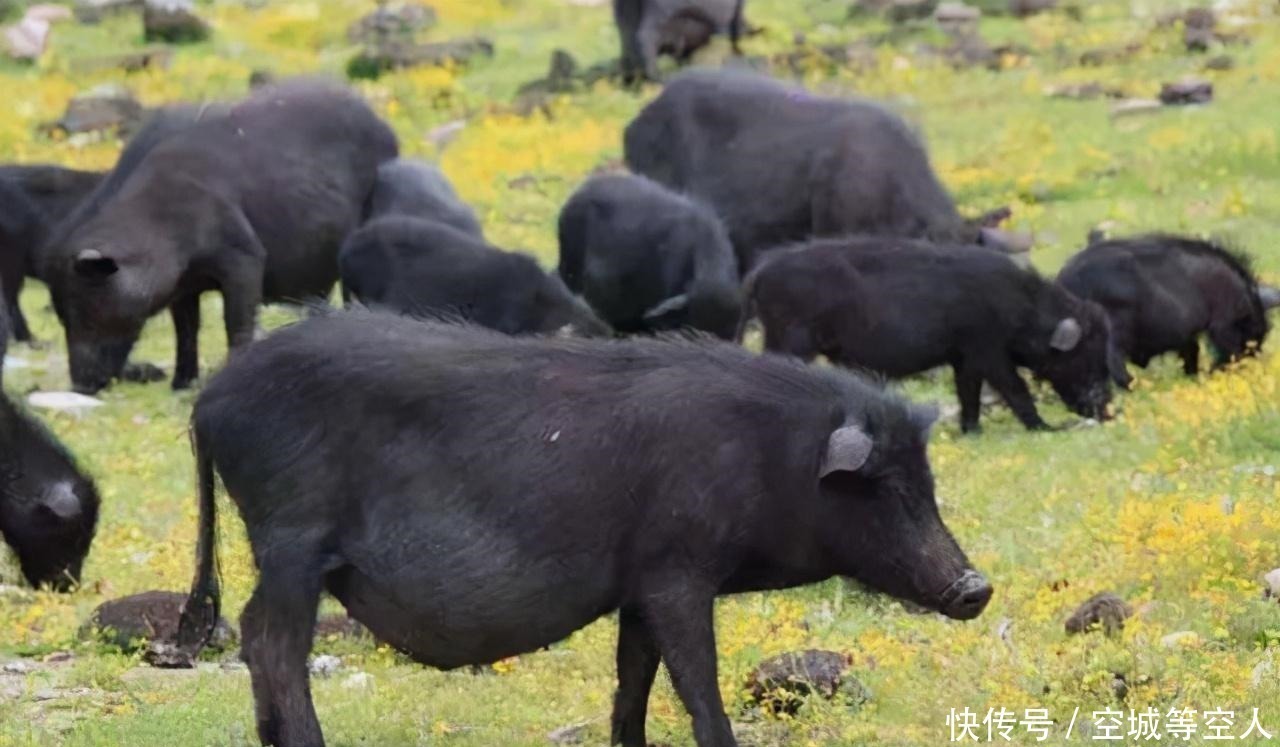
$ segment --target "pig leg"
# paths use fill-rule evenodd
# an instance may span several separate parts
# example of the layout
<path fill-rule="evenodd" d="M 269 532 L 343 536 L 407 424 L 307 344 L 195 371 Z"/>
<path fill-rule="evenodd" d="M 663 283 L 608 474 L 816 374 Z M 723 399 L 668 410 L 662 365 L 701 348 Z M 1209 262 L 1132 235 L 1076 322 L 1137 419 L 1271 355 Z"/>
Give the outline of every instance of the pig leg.
<path fill-rule="evenodd" d="M 653 14 L 646 14 L 640 25 L 636 38 L 637 50 L 643 73 L 644 80 L 652 81 L 659 81 L 658 62 L 661 32 L 657 23 L 653 18 Z"/>
<path fill-rule="evenodd" d="M 975 433 L 980 431 L 981 392 L 983 380 L 980 371 L 974 366 L 963 361 L 953 366 L 956 390 L 960 406 L 960 425 L 963 433 Z"/>
<path fill-rule="evenodd" d="M 617 666 L 618 688 L 615 696 L 612 724 L 611 744 L 626 747 L 647 747 L 645 732 L 648 699 L 660 660 L 658 650 L 638 610 L 623 608 L 619 613 L 619 635 L 617 653 Z"/>
<path fill-rule="evenodd" d="M 695 584 L 682 583 L 674 587 L 665 586 L 647 598 L 643 605 L 644 618 L 652 634 L 678 694 L 692 718 L 695 741 L 698 747 L 737 747 L 718 687 L 716 650 L 713 619 L 714 590 L 701 588 Z"/>
<path fill-rule="evenodd" d="M 807 362 L 811 362 L 816 356 L 818 352 L 810 331 L 807 326 L 800 324 L 788 324 L 785 328 L 779 331 L 776 325 L 766 325 L 764 345 L 765 350 L 791 355 Z"/>
<path fill-rule="evenodd" d="M 199 294 L 191 293 L 178 299 L 171 305 L 170 310 L 174 325 L 176 338 L 176 353 L 175 370 L 172 385 L 174 390 L 188 389 L 199 375 L 198 352 L 198 335 L 200 324 Z"/>
<path fill-rule="evenodd" d="M 1126 325 L 1116 324 L 1113 328 L 1111 337 L 1108 343 L 1108 367 L 1113 383 L 1122 389 L 1127 390 L 1131 387 L 1133 381 L 1127 370 L 1128 351 L 1130 344 L 1130 335 Z"/>
<path fill-rule="evenodd" d="M 30 344 L 34 342 L 33 336 L 30 330 L 26 319 L 20 306 L 15 299 L 10 306 L 10 318 L 12 322 L 12 330 L 13 336 L 16 341 Z"/>
<path fill-rule="evenodd" d="M 1199 366 L 1200 346 L 1198 338 L 1194 338 L 1178 350 L 1178 353 L 1183 362 L 1183 370 L 1185 375 L 1193 377 L 1198 375 L 1199 371 Z"/>
<path fill-rule="evenodd" d="M 259 583 L 241 616 L 242 656 L 250 671 L 259 738 L 263 744 L 275 747 L 323 747 L 323 737 L 312 702 L 308 679 L 307 656 L 310 651 L 321 589 L 319 578 L 310 578 L 305 570 L 293 570 L 296 566 L 280 567 L 279 558 L 270 558 L 262 564 Z"/>
<path fill-rule="evenodd" d="M 1022 424 L 1029 430 L 1048 430 L 1049 426 L 1040 416 L 1034 404 L 1034 400 L 1026 383 L 1019 374 L 1015 366 L 1009 361 L 998 361 L 987 370 L 985 378 L 1006 402 Z"/>
<path fill-rule="evenodd" d="M 256 328 L 258 309 L 262 301 L 263 277 L 265 270 L 263 261 L 255 257 L 241 257 L 227 263 L 220 273 L 220 285 L 224 300 L 224 320 L 229 350 L 231 354 L 253 342 Z"/>
<path fill-rule="evenodd" d="M 729 26 L 729 33 L 732 52 L 736 56 L 742 56 L 741 44 L 740 44 L 745 28 L 744 8 L 745 0 L 738 0 L 735 6 L 734 13 Z"/>

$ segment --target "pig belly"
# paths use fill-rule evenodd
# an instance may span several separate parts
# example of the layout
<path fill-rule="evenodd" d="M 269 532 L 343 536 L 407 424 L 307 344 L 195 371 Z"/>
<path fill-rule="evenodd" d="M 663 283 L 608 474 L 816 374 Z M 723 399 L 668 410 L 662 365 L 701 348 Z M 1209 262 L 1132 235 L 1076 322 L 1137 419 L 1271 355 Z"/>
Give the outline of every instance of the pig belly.
<path fill-rule="evenodd" d="M 485 577 L 444 578 L 416 573 L 369 573 L 349 564 L 327 575 L 328 590 L 345 606 L 351 616 L 367 627 L 378 639 L 398 649 L 420 663 L 442 669 L 494 662 L 507 657 L 534 651 L 566 637 L 617 607 L 616 595 L 597 580 L 570 573 L 554 574 L 539 572 L 537 568 L 510 566 L 498 574 Z"/>

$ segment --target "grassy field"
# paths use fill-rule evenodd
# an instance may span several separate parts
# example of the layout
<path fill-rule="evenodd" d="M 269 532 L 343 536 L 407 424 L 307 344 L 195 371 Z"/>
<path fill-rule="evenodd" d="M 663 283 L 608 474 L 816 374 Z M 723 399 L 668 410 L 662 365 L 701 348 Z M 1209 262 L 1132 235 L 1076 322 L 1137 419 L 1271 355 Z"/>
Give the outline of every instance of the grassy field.
<path fill-rule="evenodd" d="M 1171 362 L 1157 362 L 1118 403 L 1120 417 L 1104 425 L 1028 435 L 1003 408 L 986 415 L 984 435 L 963 439 L 952 421 L 939 428 L 932 451 L 945 518 L 998 591 L 984 617 L 964 624 L 918 615 L 834 581 L 804 590 L 723 600 L 718 609 L 720 684 L 745 745 L 935 745 L 947 742 L 949 709 L 1046 708 L 1058 722 L 1046 745 L 1086 742 L 1093 710 L 1233 709 L 1239 735 L 1256 707 L 1266 728 L 1280 737 L 1280 604 L 1262 599 L 1261 576 L 1280 562 L 1280 344 L 1227 372 L 1187 380 Z M 881 46 L 860 70 L 811 69 L 805 80 L 823 91 L 859 92 L 889 101 L 926 132 L 936 166 L 968 214 L 1010 204 L 1015 227 L 1036 233 L 1035 265 L 1050 274 L 1079 247 L 1089 227 L 1110 220 L 1116 233 L 1161 229 L 1226 237 L 1253 253 L 1263 274 L 1280 283 L 1280 141 L 1280 29 L 1274 2 L 1232 2 L 1249 43 L 1195 57 L 1184 52 L 1178 28 L 1155 30 L 1155 16 L 1179 3 L 1088 0 L 1079 21 L 1066 14 L 983 20 L 984 35 L 1029 51 L 1004 57 L 1001 70 L 956 70 L 911 50 L 918 41 L 941 41 L 933 30 Z M 101 601 L 148 589 L 185 590 L 191 574 L 196 508 L 186 422 L 193 395 L 158 386 L 119 385 L 104 394 L 106 405 L 84 417 L 53 416 L 49 422 L 98 480 L 105 506 L 81 590 L 67 596 L 22 590 L 14 563 L 0 561 L 0 663 L 24 656 L 35 668 L 26 674 L 0 674 L 0 745 L 255 745 L 248 679 L 243 670 L 212 662 L 195 671 L 152 671 L 136 658 L 77 641 L 77 628 Z M 553 0 L 432 0 L 442 20 L 434 38 L 477 33 L 493 38 L 497 54 L 466 69 L 404 71 L 358 87 L 399 132 L 405 154 L 439 159 L 463 195 L 477 206 L 493 241 L 554 263 L 557 208 L 586 174 L 621 157 L 620 130 L 657 89 L 631 93 L 603 83 L 523 117 L 511 103 L 520 84 L 543 75 L 552 48 L 570 49 L 585 67 L 616 54 L 609 9 Z M 607 742 L 615 627 L 605 619 L 547 651 L 502 663 L 495 674 L 441 673 L 416 667 L 385 648 L 344 640 L 319 641 L 318 650 L 341 655 L 344 669 L 313 687 L 330 745 L 545 745 L 555 729 L 581 723 L 583 744 Z M 94 27 L 58 26 L 52 49 L 35 68 L 0 62 L 0 95 L 11 109 L 0 121 L 0 160 L 108 167 L 119 149 L 118 141 L 51 140 L 36 134 L 37 124 L 59 117 L 68 96 L 102 82 L 121 81 L 149 104 L 240 95 L 255 67 L 286 73 L 341 71 L 350 53 L 345 26 L 373 5 L 353 0 L 273 0 L 258 9 L 222 0 L 201 6 L 217 30 L 211 41 L 179 50 L 169 71 L 85 72 L 77 60 L 142 46 L 135 18 Z M 850 653 L 855 674 L 875 694 L 867 706 L 811 701 L 794 718 L 763 717 L 746 709 L 742 680 L 764 657 L 806 647 Z M 811 45 L 847 42 L 885 32 L 880 20 L 845 21 L 846 0 L 750 0 L 750 17 L 766 31 L 745 43 L 749 55 L 786 54 L 800 31 Z M 1108 102 L 1048 98 L 1049 86 L 1098 80 L 1144 98 L 1185 74 L 1205 74 L 1216 86 L 1214 103 L 1112 119 Z M 28 365 L 7 372 L 10 394 L 69 388 L 65 353 L 45 289 L 32 283 L 23 300 L 45 348 L 10 351 Z M 1118 592 L 1138 610 L 1121 636 L 1065 636 L 1062 622 L 1081 601 L 1103 589 Z M 234 621 L 254 582 L 242 528 L 232 510 L 222 510 L 226 612 Z M 687 717 L 662 674 L 650 710 L 650 739 L 662 745 L 692 745 Z M 224 357 L 219 299 L 205 299 L 203 369 L 211 372 Z M 166 314 L 150 324 L 136 357 L 170 365 L 173 335 Z M 1099 67 L 1078 66 L 1082 51 L 1141 42 L 1131 59 Z M 467 121 L 459 137 L 440 154 L 427 133 L 457 119 Z M 951 402 L 949 379 L 908 385 L 911 395 Z M 1046 393 L 1040 405 L 1051 422 L 1077 425 Z M 1205 59 L 1223 52 L 1235 60 L 1227 71 L 1202 72 Z M 699 61 L 713 65 L 727 53 L 719 44 Z M 288 322 L 292 312 L 272 309 L 268 324 Z M 1065 731 L 1077 707 L 1081 713 L 1070 741 Z"/>

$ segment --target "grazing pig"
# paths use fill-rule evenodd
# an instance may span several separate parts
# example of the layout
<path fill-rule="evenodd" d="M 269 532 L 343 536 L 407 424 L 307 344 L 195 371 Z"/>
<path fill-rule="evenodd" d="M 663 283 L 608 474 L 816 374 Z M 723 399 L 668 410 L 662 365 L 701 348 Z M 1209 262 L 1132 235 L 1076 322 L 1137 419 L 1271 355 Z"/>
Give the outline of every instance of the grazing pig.
<path fill-rule="evenodd" d="M 370 201 L 367 220 L 395 215 L 420 218 L 440 222 L 482 239 L 483 232 L 475 213 L 457 194 L 443 173 L 435 166 L 422 162 L 403 159 L 398 159 L 379 166 L 377 180 Z"/>
<path fill-rule="evenodd" d="M 77 391 L 95 393 L 120 373 L 130 347 L 148 318 L 168 306 L 175 322 L 177 356 L 172 385 L 181 390 L 198 376 L 199 295 L 215 288 L 223 294 L 226 331 L 233 352 L 253 340 L 258 306 L 265 301 L 294 301 L 327 296 L 337 279 L 337 252 L 342 241 L 361 221 L 380 164 L 397 156 L 396 137 L 362 100 L 342 89 L 311 82 L 294 82 L 257 89 L 239 105 L 199 110 L 191 122 L 157 141 L 124 170 L 118 168 L 68 229 L 46 247 L 43 272 L 67 336 L 72 381 Z"/>
<path fill-rule="evenodd" d="M 586 183 L 568 200 L 559 217 L 560 275 L 569 289 L 581 295 L 618 332 L 640 333 L 687 327 L 733 339 L 741 307 L 737 262 L 727 236 L 717 217 L 708 209 L 645 178 L 620 174 L 595 177 Z"/>
<path fill-rule="evenodd" d="M 1084 417 L 1104 418 L 1110 395 L 1107 361 L 1108 325 L 1104 310 L 1020 267 L 999 252 L 894 238 L 859 237 L 823 240 L 773 255 L 746 279 L 746 292 L 765 329 L 765 348 L 810 360 L 820 353 L 836 364 L 867 369 L 892 377 L 902 377 L 944 365 L 953 367 L 964 432 L 978 431 L 982 382 L 992 385 L 1028 429 L 1047 428 L 1018 369 L 1022 367 L 1047 380 L 1070 408 Z"/>
<path fill-rule="evenodd" d="M 634 82 L 642 78 L 653 81 L 658 79 L 658 59 L 660 55 L 670 55 L 683 65 L 715 35 L 728 34 L 734 53 L 740 55 L 739 41 L 744 32 L 743 0 L 613 0 L 614 17 L 621 43 L 621 66 L 625 81 Z"/>
<path fill-rule="evenodd" d="M 194 407 L 193 430 L 200 484 L 197 571 L 178 637 L 186 652 L 197 651 L 217 617 L 215 472 L 220 474 L 246 525 L 261 577 L 241 619 L 243 651 L 252 678 L 261 740 L 277 747 L 323 744 L 309 692 L 306 665 L 319 596 L 326 589 L 377 637 L 427 665 L 451 669 L 533 651 L 619 610 L 618 676 L 611 739 L 627 747 L 644 747 L 646 703 L 659 661 L 665 663 L 690 714 L 698 747 L 735 746 L 717 683 L 713 607 L 717 595 L 800 586 L 841 574 L 961 620 L 980 615 L 993 592 L 951 536 L 938 513 L 925 445 L 933 416 L 846 371 L 806 367 L 778 356 L 755 356 L 731 344 L 641 338 L 615 341 L 504 337 L 473 327 L 424 323 L 360 312 L 319 317 L 280 331 L 245 351 L 209 382 Z"/>
<path fill-rule="evenodd" d="M 9 308 L 14 339 L 24 342 L 33 341 L 30 329 L 18 301 L 25 278 L 36 277 L 39 260 L 39 251 L 55 227 L 72 213 L 76 207 L 101 181 L 103 174 L 99 172 L 81 171 L 48 165 L 0 165 L 0 280 L 4 288 L 4 299 Z"/>
<path fill-rule="evenodd" d="M 812 238 L 864 233 L 987 243 L 1006 249 L 995 231 L 961 219 L 951 198 L 931 168 L 923 142 L 899 116 L 867 100 L 823 98 L 769 78 L 746 72 L 695 70 L 678 75 L 625 129 L 625 159 L 630 169 L 712 206 L 726 225 L 744 274 L 765 250 Z"/>
<path fill-rule="evenodd" d="M 553 274 L 545 273 L 531 256 L 500 250 L 471 235 L 437 222 L 405 217 L 388 217 L 371 222 L 352 234 L 341 249 L 340 262 L 344 296 L 368 306 L 421 317 L 455 317 L 508 334 L 532 334 L 564 331 L 586 336 L 610 334 L 609 328 Z"/>
<path fill-rule="evenodd" d="M 1126 389 L 1132 381 L 1125 364 L 1129 360 L 1145 368 L 1153 357 L 1171 351 L 1179 353 L 1188 376 L 1199 373 L 1200 334 L 1206 334 L 1216 353 L 1217 367 L 1260 349 L 1269 329 L 1266 310 L 1280 306 L 1280 291 L 1259 285 L 1246 258 L 1210 241 L 1166 235 L 1153 235 L 1095 242 L 1069 260 L 1058 276 L 1058 282 L 1077 296 L 1099 303 L 1109 315 L 1112 331 L 1110 363 L 1114 383 Z"/>
<path fill-rule="evenodd" d="M 0 391 L 0 535 L 16 554 L 21 572 L 30 584 L 37 587 L 46 585 L 57 591 L 68 591 L 79 583 L 81 567 L 94 535 L 100 499 L 91 480 L 80 472 L 73 458 L 51 433 Z M 8 335 L 6 313 L 0 304 L 0 375 Z"/>

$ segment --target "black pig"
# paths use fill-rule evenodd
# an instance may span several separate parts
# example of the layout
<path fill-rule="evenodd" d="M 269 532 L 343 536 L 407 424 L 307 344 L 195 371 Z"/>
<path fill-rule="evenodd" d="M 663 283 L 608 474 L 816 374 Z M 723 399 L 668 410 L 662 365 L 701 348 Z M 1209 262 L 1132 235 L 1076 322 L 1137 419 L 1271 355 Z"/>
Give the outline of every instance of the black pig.
<path fill-rule="evenodd" d="M 1268 333 L 1267 309 L 1280 306 L 1280 292 L 1258 284 L 1246 257 L 1209 241 L 1166 235 L 1097 241 L 1068 261 L 1057 281 L 1078 296 L 1093 301 L 1105 308 L 1112 325 L 1111 369 L 1115 384 L 1127 388 L 1132 381 L 1125 364 L 1129 360 L 1145 368 L 1153 357 L 1168 352 L 1178 352 L 1188 376 L 1199 373 L 1200 335 L 1205 334 L 1215 349 L 1218 367 L 1259 349 Z"/>
<path fill-rule="evenodd" d="M 627 747 L 645 747 L 645 709 L 659 661 L 664 662 L 689 713 L 698 747 L 736 746 L 718 687 L 713 607 L 719 595 L 800 586 L 841 574 L 961 620 L 979 616 L 992 594 L 939 517 L 925 444 L 933 417 L 846 371 L 806 367 L 778 356 L 755 356 L 729 343 L 637 339 L 614 341 L 506 337 L 472 327 L 424 323 L 386 315 L 341 313 L 302 322 L 250 347 L 210 381 L 195 405 L 193 428 L 200 486 L 197 573 L 178 636 L 184 651 L 195 652 L 217 621 L 215 472 L 220 474 L 246 525 L 261 578 L 241 618 L 243 653 L 251 674 L 261 741 L 281 747 L 324 744 L 308 688 L 307 662 L 320 595 L 326 589 L 375 635 L 427 665 L 450 669 L 537 650 L 614 611 L 619 611 L 618 676 L 611 740 Z"/>
<path fill-rule="evenodd" d="M 1016 265 L 1009 257 L 994 251 L 902 239 L 867 237 L 823 240 L 772 256 L 746 279 L 747 294 L 765 329 L 765 348 L 810 359 L 821 353 L 837 364 L 867 369 L 898 378 L 947 364 L 954 369 L 963 431 L 978 430 L 982 382 L 992 385 L 1028 429 L 1046 428 L 1018 368 L 1024 367 L 1048 381 L 1071 409 L 1088 418 L 1104 418 L 1111 397 L 1107 364 L 1108 322 L 1103 309 Z"/>
<path fill-rule="evenodd" d="M 628 175 L 609 175 L 592 178 L 573 195 L 561 211 L 558 226 L 560 256 L 558 272 L 570 290 L 582 295 L 601 317 L 619 332 L 642 333 L 685 327 L 705 331 L 729 340 L 734 337 L 741 306 L 738 270 L 734 251 L 718 218 L 710 210 L 643 177 Z"/>
<path fill-rule="evenodd" d="M 294 301 L 327 296 L 338 277 L 337 252 L 342 240 L 360 223 L 380 165 L 398 154 L 395 136 L 364 102 L 345 90 L 317 83 L 293 82 L 258 89 L 238 105 L 200 110 L 194 120 L 161 138 L 125 168 L 119 167 L 45 250 L 43 277 L 49 283 L 56 310 L 66 330 L 72 381 L 78 391 L 94 393 L 119 374 L 129 350 L 147 319 L 167 306 L 173 316 L 176 333 L 175 389 L 188 387 L 198 374 L 199 296 L 215 288 L 223 294 L 226 332 L 233 352 L 253 340 L 258 306 L 265 301 Z"/>

